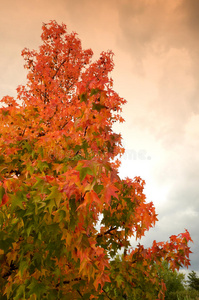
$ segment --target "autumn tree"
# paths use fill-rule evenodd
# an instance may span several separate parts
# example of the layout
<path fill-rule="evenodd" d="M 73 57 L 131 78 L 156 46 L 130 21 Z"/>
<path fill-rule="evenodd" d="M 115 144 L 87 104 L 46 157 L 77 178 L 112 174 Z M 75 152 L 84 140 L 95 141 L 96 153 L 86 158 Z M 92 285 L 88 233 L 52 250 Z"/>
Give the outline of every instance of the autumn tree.
<path fill-rule="evenodd" d="M 113 83 L 109 74 L 114 68 L 112 51 L 102 53 L 96 62 L 92 62 L 92 50 L 82 50 L 81 42 L 75 33 L 67 33 L 66 26 L 52 21 L 42 26 L 42 44 L 37 51 L 25 49 L 22 52 L 28 72 L 26 85 L 17 87 L 17 99 L 7 96 L 1 100 L 0 119 L 0 259 L 1 266 L 0 287 L 1 295 L 6 299 L 123 299 L 128 297 L 130 291 L 139 289 L 142 279 L 145 284 L 144 299 L 154 299 L 150 286 L 156 287 L 159 299 L 164 299 L 165 284 L 159 281 L 155 265 L 161 264 L 162 259 L 166 260 L 173 269 L 189 265 L 189 250 L 188 243 L 191 239 L 188 231 L 177 236 L 171 236 L 168 242 L 153 243 L 151 248 L 145 249 L 142 245 L 132 248 L 130 244 L 130 237 L 140 238 L 158 221 L 153 203 L 147 203 L 143 191 L 145 182 L 139 177 L 123 180 L 118 176 L 119 157 L 123 152 L 120 135 L 113 132 L 112 125 L 117 121 L 122 122 L 121 107 L 126 101 L 113 90 Z M 116 253 L 123 248 L 125 249 L 121 264 L 117 264 Z"/>

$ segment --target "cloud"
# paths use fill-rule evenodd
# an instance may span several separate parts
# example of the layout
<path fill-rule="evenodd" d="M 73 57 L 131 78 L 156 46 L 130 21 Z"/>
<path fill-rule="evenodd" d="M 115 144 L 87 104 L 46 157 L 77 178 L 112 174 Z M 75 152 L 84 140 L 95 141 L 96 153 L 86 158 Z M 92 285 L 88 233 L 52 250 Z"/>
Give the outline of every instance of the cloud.
<path fill-rule="evenodd" d="M 159 221 L 154 229 L 148 232 L 143 240 L 143 242 L 150 246 L 153 239 L 160 240 L 167 240 L 170 235 L 179 233 L 184 231 L 184 228 L 188 229 L 194 242 L 191 246 L 191 251 L 194 253 L 190 256 L 192 264 L 190 269 L 199 270 L 198 254 L 199 252 L 198 231 L 199 221 L 199 191 L 198 187 L 199 175 L 198 171 L 199 167 L 199 159 L 198 154 L 199 142 L 198 138 L 199 134 L 199 115 L 194 115 L 187 123 L 185 129 L 185 139 L 169 149 L 162 149 L 160 155 L 159 161 L 153 165 L 154 170 L 152 170 L 154 188 L 155 190 L 155 183 L 158 188 L 157 193 L 155 196 L 155 204 L 158 215 Z M 154 196 L 150 192 L 149 195 Z"/>
<path fill-rule="evenodd" d="M 195 45 L 199 46 L 198 39 L 195 39 L 198 34 L 199 28 L 199 4 L 197 0 L 182 0 L 174 1 L 170 0 L 166 1 L 162 0 L 142 0 L 138 1 L 134 0 L 129 0 L 120 3 L 118 8 L 120 12 L 120 25 L 122 33 L 119 39 L 121 45 L 128 51 L 129 50 L 135 58 L 143 60 L 149 53 L 152 53 L 159 56 L 173 48 L 180 49 L 184 48 L 190 52 L 195 51 L 192 46 Z"/>
<path fill-rule="evenodd" d="M 166 145 L 174 144 L 184 138 L 185 125 L 193 114 L 199 114 L 199 109 L 198 94 L 199 88 L 198 78 L 199 76 L 199 60 L 198 56 L 199 48 L 198 36 L 199 30 L 199 17 L 198 2 L 194 0 L 189 1 L 183 0 L 174 1 L 154 0 L 149 1 L 145 0 L 136 1 L 134 0 L 121 2 L 118 2 L 119 17 L 119 21 L 121 32 L 118 36 L 118 47 L 120 47 L 130 55 L 133 62 L 132 73 L 144 79 L 143 86 L 143 90 L 145 90 L 145 96 L 140 99 L 139 113 L 133 116 L 133 122 L 136 126 L 153 133 L 159 139 Z M 156 95 L 150 96 L 150 88 L 145 86 L 145 82 L 156 85 Z M 145 122 L 141 121 L 143 118 L 142 113 L 144 105 L 147 108 L 148 114 Z M 128 104 L 133 106 L 133 103 Z"/>
<path fill-rule="evenodd" d="M 182 0 L 177 9 L 176 8 L 177 13 L 180 13 L 184 18 L 183 20 L 185 24 L 186 24 L 189 31 L 192 31 L 192 37 L 193 35 L 197 36 L 198 35 L 199 27 L 199 3 L 197 0 L 193 0 L 185 1 L 187 0 Z"/>
<path fill-rule="evenodd" d="M 162 51 L 166 51 L 168 46 L 164 41 L 165 37 L 165 31 L 168 39 L 168 29 L 172 26 L 171 21 L 171 12 L 170 5 L 167 4 L 170 2 L 160 1 L 143 1 L 145 0 L 138 1 L 132 0 L 134 1 L 127 1 L 123 4 L 124 3 L 120 4 L 120 24 L 122 31 L 122 36 L 119 37 L 122 45 L 131 51 L 132 55 L 137 59 L 143 59 L 149 50 L 156 53 L 162 53 Z"/>
<path fill-rule="evenodd" d="M 134 174 L 140 170 L 147 184 L 146 192 L 148 200 L 154 200 L 159 216 L 159 221 L 154 229 L 148 232 L 142 242 L 150 246 L 154 238 L 159 241 L 168 239 L 171 234 L 178 234 L 186 228 L 190 231 L 194 243 L 190 248 L 194 252 L 191 256 L 192 264 L 191 269 L 199 270 L 199 265 L 197 257 L 199 246 L 198 240 L 199 212 L 199 192 L 198 185 L 199 175 L 198 171 L 199 167 L 198 151 L 199 145 L 198 139 L 199 133 L 199 84 L 198 80 L 199 74 L 199 60 L 198 56 L 199 48 L 198 36 L 199 32 L 199 2 L 194 0 L 188 1 L 184 0 L 176 1 L 153 0 L 149 1 L 131 1 L 120 2 L 118 7 L 121 33 L 118 37 L 118 46 L 130 56 L 133 63 L 131 70 L 131 75 L 133 90 L 129 94 L 134 94 L 134 98 L 127 98 L 129 115 L 127 121 L 130 121 L 139 143 L 146 141 L 145 150 L 150 149 L 151 161 L 140 162 L 127 160 L 123 163 L 122 173 Z M 132 144 L 131 139 L 136 144 L 136 140 L 131 133 L 132 138 L 128 138 L 127 147 Z"/>

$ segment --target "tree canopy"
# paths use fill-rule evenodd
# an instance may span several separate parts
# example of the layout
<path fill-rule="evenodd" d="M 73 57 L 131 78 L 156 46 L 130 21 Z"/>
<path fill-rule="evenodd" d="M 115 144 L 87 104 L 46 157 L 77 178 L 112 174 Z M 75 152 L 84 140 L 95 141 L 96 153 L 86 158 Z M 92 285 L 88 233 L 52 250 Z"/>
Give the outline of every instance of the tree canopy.
<path fill-rule="evenodd" d="M 154 299 L 154 294 L 150 287 L 154 286 L 158 293 L 158 299 L 164 299 L 165 283 L 158 278 L 157 264 L 161 264 L 163 259 L 167 261 L 171 269 L 177 269 L 181 266 L 188 266 L 190 250 L 188 244 L 191 240 L 188 230 L 178 235 L 172 235 L 168 242 L 153 242 L 152 246 L 146 249 L 141 245 L 132 248 L 130 242 L 131 237 L 141 238 L 158 221 L 153 202 L 147 202 L 144 193 L 144 181 L 140 177 L 121 179 L 118 172 L 119 157 L 124 152 L 121 135 L 113 132 L 112 127 L 115 121 L 123 122 L 121 115 L 121 106 L 127 102 L 115 92 L 110 74 L 114 67 L 112 51 L 102 52 L 98 61 L 92 62 L 92 50 L 82 50 L 81 42 L 76 33 L 68 33 L 65 24 L 59 25 L 55 20 L 42 25 L 42 43 L 38 50 L 23 49 L 22 54 L 25 60 L 25 67 L 28 71 L 26 85 L 17 87 L 17 98 L 6 96 L 1 100 L 0 117 L 0 290 L 5 299 L 125 299 L 133 291 L 139 290 L 143 281 L 145 286 L 144 295 L 145 299 Z M 120 265 L 118 263 L 116 253 L 121 249 L 125 249 Z"/>

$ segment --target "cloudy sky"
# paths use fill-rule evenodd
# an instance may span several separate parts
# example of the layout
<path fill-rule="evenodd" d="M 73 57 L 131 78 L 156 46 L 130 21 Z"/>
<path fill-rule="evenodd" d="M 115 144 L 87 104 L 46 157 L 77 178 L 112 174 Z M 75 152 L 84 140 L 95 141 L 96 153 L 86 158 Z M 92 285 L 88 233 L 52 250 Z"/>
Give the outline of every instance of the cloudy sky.
<path fill-rule="evenodd" d="M 159 221 L 154 229 L 149 231 L 143 241 L 146 246 L 150 246 L 154 239 L 158 241 L 167 240 L 170 235 L 183 232 L 185 228 L 189 230 L 194 241 L 192 245 L 191 266 L 189 270 L 199 271 L 199 243 L 198 239 L 199 213 L 199 88 L 199 0 L 65 0 L 0 0 L 1 7 L 0 28 L 0 99 L 5 95 L 15 96 L 17 86 L 26 82 L 26 73 L 23 67 L 23 60 L 21 56 L 21 50 L 25 47 L 35 50 L 40 44 L 40 39 L 42 22 L 53 20 L 65 23 L 70 31 L 76 31 L 79 35 L 84 48 L 91 48 L 94 52 L 94 57 L 97 58 L 101 52 L 110 49 L 115 53 L 115 68 L 112 74 L 115 90 L 129 102 L 123 107 L 123 116 L 126 122 L 115 127 L 115 131 L 122 133 L 124 145 L 126 149 L 120 170 L 121 177 L 129 177 L 140 176 L 147 182 L 145 191 L 148 201 L 153 201 L 159 215 Z"/>

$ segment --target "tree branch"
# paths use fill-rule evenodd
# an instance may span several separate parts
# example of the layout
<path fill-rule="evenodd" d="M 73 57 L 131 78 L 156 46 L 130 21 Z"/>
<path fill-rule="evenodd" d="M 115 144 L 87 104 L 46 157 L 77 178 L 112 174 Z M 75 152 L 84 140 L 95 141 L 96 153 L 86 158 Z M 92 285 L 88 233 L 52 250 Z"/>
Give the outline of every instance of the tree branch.
<path fill-rule="evenodd" d="M 77 289 L 78 294 L 80 295 L 83 300 L 83 296 L 79 290 Z"/>
<path fill-rule="evenodd" d="M 66 121 L 62 127 L 59 129 L 62 130 L 68 123 L 68 121 Z"/>
<path fill-rule="evenodd" d="M 63 64 L 64 66 L 65 61 L 66 63 L 66 58 L 60 65 L 57 69 L 55 73 L 52 78 L 53 80 L 55 78 L 60 69 Z"/>
<path fill-rule="evenodd" d="M 109 229 L 103 233 L 97 235 L 97 238 L 104 236 L 108 234 L 111 234 L 112 231 L 117 229 L 117 227 L 116 226 L 112 227 L 111 225 L 110 229 Z"/>
<path fill-rule="evenodd" d="M 85 137 L 87 132 L 88 126 L 86 126 L 85 129 L 84 133 L 84 137 Z"/>
<path fill-rule="evenodd" d="M 25 133 L 27 126 L 26 126 L 23 131 L 21 135 L 23 137 Z"/>
<path fill-rule="evenodd" d="M 102 288 L 103 292 L 105 293 L 107 298 L 111 300 L 113 300 L 113 299 L 109 297 L 107 292 Z"/>

